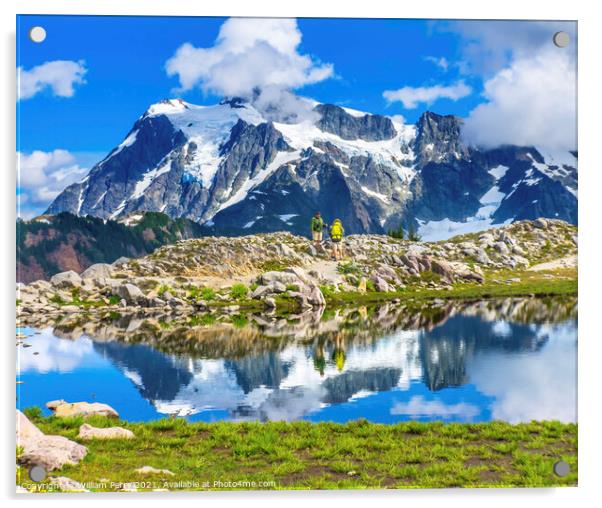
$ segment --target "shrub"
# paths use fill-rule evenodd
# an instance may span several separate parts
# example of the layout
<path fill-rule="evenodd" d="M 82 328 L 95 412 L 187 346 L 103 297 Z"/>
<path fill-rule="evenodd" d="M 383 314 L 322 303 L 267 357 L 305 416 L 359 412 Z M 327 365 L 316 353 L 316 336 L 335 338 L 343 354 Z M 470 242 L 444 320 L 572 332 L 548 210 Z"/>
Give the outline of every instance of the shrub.
<path fill-rule="evenodd" d="M 34 420 L 38 418 L 42 417 L 42 411 L 40 407 L 36 406 L 30 406 L 32 407 L 25 408 L 23 411 L 24 415 L 31 420 Z"/>
<path fill-rule="evenodd" d="M 120 300 L 121 300 L 119 296 L 115 295 L 112 295 L 108 297 L 109 305 L 115 305 L 119 304 Z"/>
<path fill-rule="evenodd" d="M 337 267 L 337 271 L 342 274 L 358 274 L 362 272 L 361 268 L 358 265 L 351 261 L 352 262 L 343 263 L 339 263 Z"/>
<path fill-rule="evenodd" d="M 335 287 L 331 285 L 322 285 L 321 284 L 320 289 L 325 298 L 329 297 L 335 293 Z"/>
<path fill-rule="evenodd" d="M 215 290 L 212 288 L 208 287 L 204 287 L 201 291 L 201 295 L 202 299 L 207 300 L 214 300 L 216 296 Z"/>
<path fill-rule="evenodd" d="M 230 294 L 233 299 L 241 299 L 246 297 L 248 293 L 248 289 L 247 286 L 241 283 L 238 283 L 233 285 L 230 291 Z"/>
<path fill-rule="evenodd" d="M 50 299 L 51 302 L 59 305 L 63 305 L 66 303 L 64 299 L 58 294 L 54 294 Z"/>
<path fill-rule="evenodd" d="M 404 240 L 404 232 L 403 228 L 400 224 L 398 228 L 387 231 L 387 235 L 393 238 Z"/>

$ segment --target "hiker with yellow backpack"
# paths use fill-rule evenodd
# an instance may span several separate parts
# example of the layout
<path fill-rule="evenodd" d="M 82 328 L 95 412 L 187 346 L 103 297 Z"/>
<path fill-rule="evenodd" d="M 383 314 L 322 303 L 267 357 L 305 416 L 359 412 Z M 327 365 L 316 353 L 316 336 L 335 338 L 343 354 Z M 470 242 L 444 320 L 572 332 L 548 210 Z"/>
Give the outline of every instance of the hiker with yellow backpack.
<path fill-rule="evenodd" d="M 330 237 L 333 244 L 333 249 L 332 256 L 334 260 L 338 260 L 342 259 L 343 255 L 343 245 L 344 229 L 341 220 L 336 218 L 330 228 Z"/>

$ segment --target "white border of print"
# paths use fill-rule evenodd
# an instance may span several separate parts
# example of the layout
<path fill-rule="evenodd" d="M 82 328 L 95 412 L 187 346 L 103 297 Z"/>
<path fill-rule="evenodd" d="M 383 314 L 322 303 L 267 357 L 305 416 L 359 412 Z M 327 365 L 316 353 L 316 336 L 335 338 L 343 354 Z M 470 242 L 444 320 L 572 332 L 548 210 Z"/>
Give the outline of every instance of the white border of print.
<path fill-rule="evenodd" d="M 602 47 L 600 17 L 596 15 L 595 2 L 550 0 L 538 3 L 521 0 L 505 0 L 497 2 L 478 2 L 467 0 L 412 2 L 373 0 L 368 2 L 308 0 L 300 1 L 222 0 L 218 2 L 175 0 L 153 3 L 148 0 L 100 0 L 75 2 L 71 0 L 5 0 L 1 5 L 3 53 L 2 94 L 4 116 L 0 125 L 3 158 L 2 185 L 3 192 L 2 207 L 5 237 L 2 255 L 2 319 L 5 353 L 3 398 L 5 433 L 11 440 L 2 439 L 3 493 L 14 503 L 14 412 L 14 349 L 9 339 L 14 331 L 15 217 L 15 57 L 15 14 L 21 14 L 190 15 L 293 17 L 363 17 L 531 19 L 579 20 L 579 104 L 584 105 L 579 112 L 580 223 L 579 246 L 580 285 L 579 412 L 579 487 L 563 489 L 486 489 L 476 490 L 283 492 L 171 493 L 168 499 L 159 494 L 101 495 L 82 495 L 20 496 L 18 501 L 22 504 L 78 502 L 105 503 L 109 499 L 119 502 L 141 501 L 158 506 L 168 500 L 208 504 L 228 502 L 266 507 L 283 505 L 306 507 L 308 503 L 349 503 L 358 505 L 375 501 L 388 504 L 411 503 L 425 506 L 445 504 L 446 508 L 476 506 L 489 508 L 511 504 L 553 507 L 588 506 L 601 497 L 598 489 L 601 458 L 599 408 L 600 364 L 602 343 L 595 319 L 600 310 L 602 222 L 601 206 L 602 176 L 600 141 L 600 61 L 598 50 Z"/>

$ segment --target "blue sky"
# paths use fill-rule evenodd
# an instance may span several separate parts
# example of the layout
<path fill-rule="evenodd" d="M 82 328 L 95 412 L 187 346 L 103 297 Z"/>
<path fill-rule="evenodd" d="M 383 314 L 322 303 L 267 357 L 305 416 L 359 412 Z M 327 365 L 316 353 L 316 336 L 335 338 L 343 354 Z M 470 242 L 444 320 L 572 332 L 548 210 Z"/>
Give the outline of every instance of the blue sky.
<path fill-rule="evenodd" d="M 226 34 L 226 18 L 61 16 L 20 16 L 17 22 L 17 66 L 22 70 L 18 109 L 17 151 L 21 154 L 21 172 L 28 170 L 19 190 L 27 214 L 39 213 L 59 189 L 82 174 L 123 139 L 135 120 L 153 103 L 163 98 L 178 96 L 194 104 L 214 104 L 225 91 L 248 78 L 249 70 L 228 60 L 226 48 L 238 42 L 247 20 L 231 25 Z M 536 83 L 530 84 L 527 76 L 512 84 L 502 72 L 520 62 L 536 57 L 562 58 L 570 71 L 576 64 L 576 44 L 552 54 L 551 35 L 559 29 L 566 30 L 576 41 L 576 23 L 504 22 L 457 22 L 408 20 L 299 19 L 281 28 L 255 56 L 272 66 L 266 55 L 281 57 L 300 73 L 278 87 L 319 100 L 384 115 L 402 114 L 408 122 L 414 122 L 425 109 L 475 119 L 474 132 L 478 143 L 527 142 L 551 137 L 531 126 L 517 139 L 506 139 L 496 126 L 495 118 L 512 118 L 513 85 L 522 87 L 525 105 L 534 108 L 529 94 L 541 93 Z M 46 29 L 47 39 L 38 45 L 28 39 L 29 28 L 38 24 Z M 221 60 L 216 67 L 204 68 L 205 51 Z M 187 42 L 193 50 L 190 58 L 177 52 Z M 575 113 L 565 108 L 559 112 L 559 119 Z M 569 103 L 571 90 L 559 91 L 570 96 L 560 103 Z M 166 67 L 171 58 L 173 70 L 169 76 Z M 250 76 L 251 82 L 266 78 L 262 76 Z M 223 70 L 233 83 L 224 83 Z M 184 75 L 198 65 L 192 77 Z"/>

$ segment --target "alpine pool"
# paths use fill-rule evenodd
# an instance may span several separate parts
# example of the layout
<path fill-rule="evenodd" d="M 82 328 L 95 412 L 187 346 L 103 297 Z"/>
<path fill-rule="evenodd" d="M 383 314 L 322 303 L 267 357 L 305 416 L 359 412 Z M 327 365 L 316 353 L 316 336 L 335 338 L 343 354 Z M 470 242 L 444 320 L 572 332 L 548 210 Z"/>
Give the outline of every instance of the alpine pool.
<path fill-rule="evenodd" d="M 17 408 L 37 406 L 50 415 L 44 404 L 51 400 L 102 402 L 113 406 L 126 421 L 146 421 L 172 416 L 185 417 L 191 421 L 298 420 L 343 422 L 363 418 L 373 422 L 390 423 L 407 420 L 458 422 L 554 420 L 576 422 L 577 299 L 572 297 L 516 298 L 473 301 L 429 301 L 334 309 L 295 315 L 207 314 L 190 316 L 117 314 L 91 319 L 84 315 L 71 316 L 42 329 L 17 329 Z"/>

